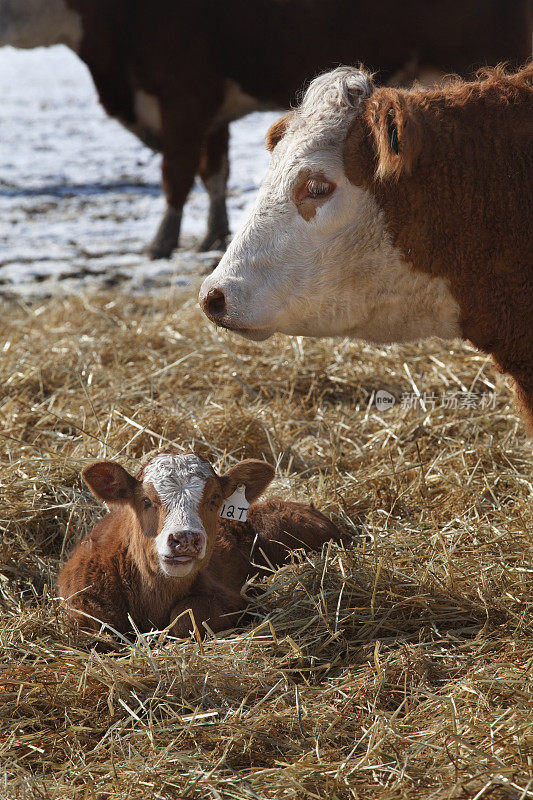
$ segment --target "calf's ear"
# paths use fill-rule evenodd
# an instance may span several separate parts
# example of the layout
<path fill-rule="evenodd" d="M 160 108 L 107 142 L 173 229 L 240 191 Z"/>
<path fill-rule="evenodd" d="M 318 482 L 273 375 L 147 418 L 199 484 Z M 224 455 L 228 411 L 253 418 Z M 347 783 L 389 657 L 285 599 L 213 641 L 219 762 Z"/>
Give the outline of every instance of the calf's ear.
<path fill-rule="evenodd" d="M 284 136 L 292 116 L 293 112 L 289 112 L 271 125 L 266 135 L 266 146 L 269 151 L 272 152 L 276 146 L 283 137 Z"/>
<path fill-rule="evenodd" d="M 395 89 L 382 88 L 375 91 L 367 105 L 366 116 L 374 141 L 377 162 L 376 169 L 376 177 L 382 180 L 393 179 L 398 180 L 401 175 L 410 173 L 421 148 L 421 127 L 409 102 L 407 94 Z"/>
<path fill-rule="evenodd" d="M 98 499 L 105 502 L 118 502 L 125 503 L 133 500 L 134 492 L 137 480 L 132 476 L 118 463 L 111 461 L 98 461 L 84 468 L 82 472 L 82 478 L 94 496 Z"/>
<path fill-rule="evenodd" d="M 263 461 L 252 459 L 248 459 L 240 462 L 231 468 L 220 478 L 223 490 L 224 497 L 230 496 L 240 484 L 245 485 L 245 495 L 248 502 L 252 503 L 260 496 L 273 479 L 275 474 L 275 469 L 270 465 Z"/>

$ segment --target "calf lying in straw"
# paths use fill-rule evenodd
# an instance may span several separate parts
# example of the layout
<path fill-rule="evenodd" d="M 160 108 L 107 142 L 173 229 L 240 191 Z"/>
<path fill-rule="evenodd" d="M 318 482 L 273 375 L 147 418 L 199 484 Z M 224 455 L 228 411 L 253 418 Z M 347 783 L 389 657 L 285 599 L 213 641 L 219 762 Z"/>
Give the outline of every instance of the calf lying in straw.
<path fill-rule="evenodd" d="M 231 628 L 247 604 L 240 591 L 249 576 L 286 562 L 289 548 L 320 549 L 324 541 L 340 539 L 338 529 L 312 506 L 278 500 L 270 500 L 253 505 L 246 520 L 247 509 L 272 481 L 274 468 L 258 460 L 244 460 L 219 477 L 205 459 L 191 453 L 162 452 L 149 460 L 135 478 L 117 463 L 109 461 L 96 462 L 83 470 L 83 479 L 95 496 L 110 505 L 110 511 L 79 544 L 59 575 L 60 594 L 66 600 L 69 616 L 85 628 L 98 630 L 102 621 L 121 634 L 133 630 L 130 618 L 140 632 L 165 628 L 172 623 L 171 634 L 185 637 L 195 628 L 201 633 Z"/>

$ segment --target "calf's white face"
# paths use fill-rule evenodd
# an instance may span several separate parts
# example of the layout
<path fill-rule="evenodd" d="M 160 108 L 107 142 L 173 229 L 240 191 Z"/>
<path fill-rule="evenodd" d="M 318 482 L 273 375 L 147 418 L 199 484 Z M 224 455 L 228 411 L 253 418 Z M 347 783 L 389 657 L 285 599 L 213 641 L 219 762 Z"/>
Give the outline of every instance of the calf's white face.
<path fill-rule="evenodd" d="M 348 335 L 377 342 L 408 341 L 433 335 L 452 336 L 458 334 L 458 309 L 444 281 L 413 272 L 391 242 L 383 214 L 371 192 L 350 183 L 344 172 L 343 151 L 349 128 L 374 90 L 369 74 L 344 66 L 315 79 L 309 88 L 299 109 L 292 114 L 285 130 L 273 150 L 271 162 L 249 220 L 231 244 L 215 271 L 203 283 L 199 298 L 206 314 L 216 323 L 255 341 L 265 339 L 275 332 L 312 336 Z"/>
<path fill-rule="evenodd" d="M 215 542 L 219 523 L 219 513 L 225 499 L 231 495 L 240 484 L 244 485 L 248 502 L 252 503 L 273 479 L 274 469 L 264 462 L 249 459 L 238 463 L 221 476 L 217 475 L 209 463 L 194 453 L 180 454 L 173 452 L 163 452 L 152 458 L 143 469 L 138 478 L 133 477 L 118 463 L 111 461 L 96 462 L 83 470 L 83 479 L 97 498 L 111 505 L 116 504 L 129 506 L 134 515 L 126 514 L 118 526 L 128 534 L 128 548 L 134 559 L 152 574 L 162 573 L 173 578 L 192 576 L 208 564 Z"/>
<path fill-rule="evenodd" d="M 194 454 L 181 455 L 161 454 L 150 461 L 144 471 L 143 482 L 156 490 L 158 503 L 164 507 L 163 523 L 155 539 L 155 547 L 162 571 L 170 575 L 186 575 L 192 570 L 195 560 L 202 561 L 206 556 L 207 534 L 199 512 L 207 480 L 215 474 L 208 463 Z"/>

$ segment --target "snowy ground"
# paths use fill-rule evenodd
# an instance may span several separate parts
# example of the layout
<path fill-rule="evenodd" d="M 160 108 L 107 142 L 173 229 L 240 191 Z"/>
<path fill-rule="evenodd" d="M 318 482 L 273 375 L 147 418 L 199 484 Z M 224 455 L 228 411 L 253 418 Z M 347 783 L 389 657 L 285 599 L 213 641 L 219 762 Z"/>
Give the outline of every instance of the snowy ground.
<path fill-rule="evenodd" d="M 164 206 L 160 185 L 160 158 L 109 117 L 100 106 L 89 73 L 81 61 L 65 47 L 25 51 L 0 48 L 0 295 L 39 296 L 121 284 L 121 289 L 140 290 L 187 283 L 189 274 L 209 269 L 216 259 L 213 254 L 197 255 L 191 248 L 204 231 L 208 198 L 198 182 L 193 189 L 184 212 L 183 241 L 187 248 L 180 249 L 170 261 L 149 262 L 142 251 L 157 229 Z M 279 114 L 253 114 L 231 125 L 229 208 L 232 231 L 237 230 L 246 216 L 269 161 L 263 138 L 268 126 Z"/>

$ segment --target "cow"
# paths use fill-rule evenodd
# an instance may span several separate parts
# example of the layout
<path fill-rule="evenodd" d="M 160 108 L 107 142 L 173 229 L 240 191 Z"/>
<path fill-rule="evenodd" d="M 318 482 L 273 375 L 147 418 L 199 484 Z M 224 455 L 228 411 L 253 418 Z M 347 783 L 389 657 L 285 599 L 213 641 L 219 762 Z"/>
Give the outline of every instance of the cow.
<path fill-rule="evenodd" d="M 209 194 L 208 230 L 199 250 L 224 247 L 229 231 L 226 203 L 226 187 L 229 171 L 228 150 L 229 122 L 252 111 L 288 107 L 306 81 L 326 69 L 358 59 L 380 70 L 381 79 L 409 81 L 431 69 L 467 73 L 475 66 L 507 60 L 519 64 L 531 54 L 531 25 L 528 0 L 411 0 L 401 3 L 396 0 L 225 0 L 27 0 L 0 0 L 0 44 L 27 47 L 64 43 L 74 50 L 89 68 L 104 109 L 153 149 L 162 150 L 162 180 L 168 206 L 149 252 L 153 258 L 168 257 L 178 243 L 183 205 L 198 173 Z"/>
<path fill-rule="evenodd" d="M 498 368 L 512 377 L 529 427 L 533 425 L 533 66 L 532 62 L 513 74 L 500 66 L 470 82 L 459 80 L 434 90 L 376 88 L 369 72 L 344 66 L 317 78 L 310 86 L 299 108 L 273 125 L 267 137 L 272 159 L 252 213 L 215 270 L 201 285 L 200 302 L 211 320 L 250 339 L 263 340 L 275 332 L 308 336 L 350 336 L 378 343 L 417 341 L 431 336 L 467 339 L 482 351 L 491 354 Z"/>
<path fill-rule="evenodd" d="M 207 460 L 195 454 L 167 450 L 159 453 L 147 461 L 135 477 L 115 461 L 100 461 L 87 466 L 82 473 L 85 482 L 95 497 L 109 505 L 110 511 L 78 545 L 59 574 L 59 592 L 65 601 L 69 621 L 90 631 L 98 631 L 103 624 L 120 635 L 166 628 L 176 637 L 186 637 L 193 631 L 203 636 L 208 630 L 216 632 L 234 627 L 248 604 L 240 590 L 253 574 L 266 574 L 287 561 L 291 549 L 320 550 L 325 541 L 339 541 L 341 536 L 336 526 L 312 506 L 274 499 L 255 502 L 275 476 L 273 467 L 262 461 L 250 459 L 239 462 L 222 475 L 217 474 Z M 251 505 L 246 520 L 246 506 Z"/>

